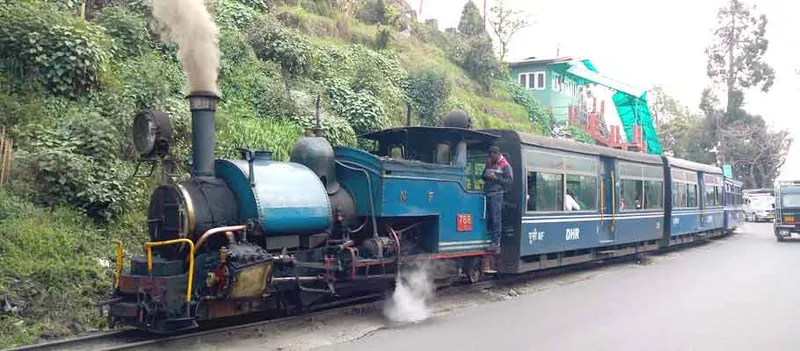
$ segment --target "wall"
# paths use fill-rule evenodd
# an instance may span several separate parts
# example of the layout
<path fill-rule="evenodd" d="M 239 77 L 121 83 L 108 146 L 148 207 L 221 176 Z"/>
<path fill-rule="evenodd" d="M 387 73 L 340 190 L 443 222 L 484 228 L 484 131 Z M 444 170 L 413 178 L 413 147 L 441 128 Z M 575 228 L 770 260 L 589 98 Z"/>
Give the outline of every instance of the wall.
<path fill-rule="evenodd" d="M 563 83 L 556 83 L 554 77 L 562 76 L 547 68 L 547 64 L 539 63 L 528 63 L 514 66 L 510 68 L 511 78 L 518 83 L 522 83 L 520 80 L 520 74 L 542 72 L 544 75 L 533 76 L 528 74 L 528 78 L 535 77 L 532 81 L 526 80 L 527 87 L 541 103 L 552 109 L 556 121 L 561 122 L 566 122 L 568 118 L 568 106 L 571 104 L 577 104 L 579 100 L 578 85 L 572 80 L 562 75 Z M 541 83 L 539 79 L 545 80 Z"/>

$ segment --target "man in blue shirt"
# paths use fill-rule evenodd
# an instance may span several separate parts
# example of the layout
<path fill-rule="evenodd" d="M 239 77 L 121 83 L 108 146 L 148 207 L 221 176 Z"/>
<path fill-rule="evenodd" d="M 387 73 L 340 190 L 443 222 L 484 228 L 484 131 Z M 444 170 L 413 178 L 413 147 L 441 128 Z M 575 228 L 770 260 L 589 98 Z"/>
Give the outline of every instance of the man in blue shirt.
<path fill-rule="evenodd" d="M 511 166 L 501 153 L 498 147 L 493 145 L 489 149 L 489 154 L 483 174 L 484 186 L 484 192 L 487 199 L 488 225 L 488 230 L 492 237 L 492 245 L 493 249 L 499 249 L 500 243 L 502 223 L 502 214 L 503 196 L 511 184 L 513 179 Z"/>

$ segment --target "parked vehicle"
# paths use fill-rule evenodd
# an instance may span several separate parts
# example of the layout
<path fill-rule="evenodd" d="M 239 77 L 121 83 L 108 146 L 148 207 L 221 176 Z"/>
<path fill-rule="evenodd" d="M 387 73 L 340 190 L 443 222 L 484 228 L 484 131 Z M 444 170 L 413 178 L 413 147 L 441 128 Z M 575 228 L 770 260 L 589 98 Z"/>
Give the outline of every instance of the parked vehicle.
<path fill-rule="evenodd" d="M 776 184 L 776 199 L 779 200 L 775 202 L 776 208 L 776 215 L 774 223 L 774 229 L 777 240 L 780 241 L 791 237 L 792 233 L 800 234 L 800 180 L 794 180 L 790 181 L 781 181 Z"/>
<path fill-rule="evenodd" d="M 759 194 L 757 195 L 752 195 L 745 198 L 745 207 L 744 205 L 745 220 L 751 222 L 772 221 L 775 217 L 775 197 L 768 194 Z"/>

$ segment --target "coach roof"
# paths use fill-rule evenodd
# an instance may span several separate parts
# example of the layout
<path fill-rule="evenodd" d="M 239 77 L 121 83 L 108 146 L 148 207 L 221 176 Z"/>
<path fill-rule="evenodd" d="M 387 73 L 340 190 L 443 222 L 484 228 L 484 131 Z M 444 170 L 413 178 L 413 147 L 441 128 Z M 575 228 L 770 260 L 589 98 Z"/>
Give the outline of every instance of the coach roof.
<path fill-rule="evenodd" d="M 559 139 L 505 130 L 486 130 L 486 132 L 495 134 L 512 135 L 516 135 L 522 144 L 563 151 L 570 152 L 574 152 L 591 155 L 611 157 L 628 161 L 658 165 L 663 165 L 663 161 L 659 156 L 635 152 L 624 151 L 603 146 L 587 144 L 565 139 Z"/>
<path fill-rule="evenodd" d="M 718 167 L 713 166 L 694 162 L 676 158 L 665 156 L 669 166 L 681 168 L 694 171 L 700 171 L 709 174 L 723 174 L 722 169 Z"/>

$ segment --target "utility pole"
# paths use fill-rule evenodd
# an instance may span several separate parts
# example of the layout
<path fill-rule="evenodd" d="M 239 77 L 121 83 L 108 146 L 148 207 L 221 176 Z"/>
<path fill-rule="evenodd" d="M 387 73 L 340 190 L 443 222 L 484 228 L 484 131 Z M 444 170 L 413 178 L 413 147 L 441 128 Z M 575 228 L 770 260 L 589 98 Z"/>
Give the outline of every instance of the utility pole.
<path fill-rule="evenodd" d="M 420 0 L 419 9 L 419 15 L 418 15 L 420 18 L 420 20 L 422 15 L 423 1 L 425 0 Z"/>
<path fill-rule="evenodd" d="M 483 25 L 485 30 L 487 28 L 486 24 L 488 15 L 487 12 L 487 0 L 483 0 L 483 14 L 484 23 Z"/>

